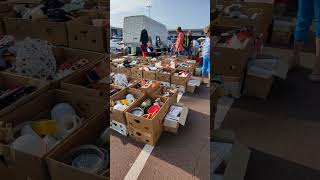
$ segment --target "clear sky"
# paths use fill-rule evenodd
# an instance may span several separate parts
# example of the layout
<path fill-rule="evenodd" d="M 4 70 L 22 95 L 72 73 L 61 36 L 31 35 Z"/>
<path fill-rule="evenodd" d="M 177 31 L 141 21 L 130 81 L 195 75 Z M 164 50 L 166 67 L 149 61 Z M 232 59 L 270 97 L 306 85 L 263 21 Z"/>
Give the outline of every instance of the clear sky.
<path fill-rule="evenodd" d="M 111 0 L 110 14 L 111 22 L 111 26 L 119 27 L 123 27 L 123 21 L 124 17 L 128 16 L 137 15 L 144 15 L 149 16 L 149 11 L 146 6 L 150 3 L 152 7 L 151 10 L 151 18 L 165 25 L 169 29 L 175 29 L 179 26 L 186 29 L 197 28 L 202 28 L 210 24 L 210 0 Z"/>

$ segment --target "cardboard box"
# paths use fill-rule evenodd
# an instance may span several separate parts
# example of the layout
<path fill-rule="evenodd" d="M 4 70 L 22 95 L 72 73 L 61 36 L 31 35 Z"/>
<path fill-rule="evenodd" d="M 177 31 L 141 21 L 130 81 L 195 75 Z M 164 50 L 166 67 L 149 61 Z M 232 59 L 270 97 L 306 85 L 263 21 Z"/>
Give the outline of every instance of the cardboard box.
<path fill-rule="evenodd" d="M 135 98 L 136 99 L 135 102 L 139 102 L 140 100 L 146 97 L 146 95 L 145 93 L 135 89 L 130 88 L 126 88 L 122 90 L 116 95 L 111 98 L 110 97 L 110 101 L 114 101 L 125 99 L 127 94 L 132 94 Z M 135 105 L 135 103 L 132 103 L 127 109 L 123 111 L 115 110 L 111 107 L 110 108 L 110 117 L 112 121 L 116 121 L 121 123 L 125 125 L 127 125 L 127 122 L 125 112 L 131 109 L 129 108 Z"/>
<path fill-rule="evenodd" d="M 99 52 L 103 53 L 107 52 L 108 48 L 107 37 L 107 33 L 106 29 L 102 26 L 98 27 L 93 25 L 92 22 L 93 19 L 103 19 L 107 20 L 106 15 L 102 14 L 94 16 L 83 16 L 71 21 L 67 23 L 68 36 L 69 42 L 69 47 L 74 48 L 86 50 Z"/>
<path fill-rule="evenodd" d="M 153 100 L 159 97 L 155 96 L 147 96 L 133 103 L 133 105 L 129 107 L 126 111 L 126 117 L 128 126 L 129 134 L 137 139 L 141 142 L 147 143 L 148 144 L 155 145 L 163 130 L 163 120 L 169 109 L 169 103 L 168 98 L 164 97 L 160 97 L 161 101 L 164 103 L 163 105 L 158 112 L 154 115 L 152 119 L 149 119 L 142 116 L 140 117 L 134 115 L 129 112 L 134 108 L 140 106 L 142 102 L 149 98 Z M 153 137 L 152 138 L 152 140 L 148 139 L 144 139 L 149 136 Z M 146 136 L 139 135 L 143 134 Z M 137 134 L 137 132 L 140 133 L 140 134 Z M 148 134 L 148 136 L 145 135 Z"/>
<path fill-rule="evenodd" d="M 74 178 L 78 180 L 104 180 L 109 179 L 109 174 L 108 176 L 109 169 L 100 174 L 89 173 L 75 168 L 69 165 L 64 163 L 62 159 L 68 152 L 75 148 L 79 147 L 80 145 L 95 144 L 97 140 L 100 136 L 103 131 L 109 126 L 109 124 L 105 115 L 101 116 L 97 116 L 86 124 L 75 133 L 70 136 L 53 151 L 47 156 L 46 161 L 48 165 L 48 169 L 50 173 L 51 180 L 72 179 Z"/>
<path fill-rule="evenodd" d="M 63 47 L 56 47 L 52 49 L 52 50 L 55 57 L 57 68 L 64 63 L 69 62 L 69 63 L 73 63 L 80 59 L 78 59 L 73 57 L 77 57 L 86 59 L 90 62 L 89 63 L 82 67 L 76 70 L 71 74 L 65 77 L 58 80 L 46 80 L 50 83 L 50 87 L 57 88 L 61 87 L 60 86 L 61 81 L 70 76 L 76 73 L 78 73 L 82 70 L 87 68 L 91 64 L 97 63 L 97 62 L 102 60 L 105 56 L 103 54 L 99 53 L 81 50 Z M 11 73 L 18 74 L 13 71 L 8 71 L 4 73 Z"/>
<path fill-rule="evenodd" d="M 251 155 L 251 151 L 243 145 L 236 142 L 235 141 L 233 136 L 230 136 L 231 133 L 219 133 L 218 131 L 214 131 L 213 137 L 211 140 L 211 146 L 216 146 L 211 154 L 212 158 L 211 166 L 212 170 L 211 174 L 214 178 L 218 176 L 225 180 L 241 180 L 245 177 L 249 160 Z M 223 174 L 216 174 L 217 169 L 225 158 L 229 157 L 225 168 Z"/>
<path fill-rule="evenodd" d="M 134 78 L 143 78 L 143 70 L 138 67 L 134 67 L 132 68 L 131 69 L 131 76 Z"/>
<path fill-rule="evenodd" d="M 174 93 L 170 94 L 172 93 L 169 93 L 169 105 L 173 105 L 171 104 L 177 103 L 178 93 L 179 95 L 178 89 L 170 87 L 165 87 L 161 86 L 160 88 L 155 91 L 152 95 L 157 96 L 161 96 L 166 97 L 168 96 L 163 96 L 163 92 L 169 90 Z"/>
<path fill-rule="evenodd" d="M 121 74 L 124 74 L 128 76 L 131 76 L 131 69 L 130 68 L 122 67 L 121 68 L 117 68 L 117 70 L 116 71 Z"/>
<path fill-rule="evenodd" d="M 188 114 L 188 108 L 181 104 L 176 103 L 171 106 L 177 106 L 182 108 L 182 110 L 180 114 L 178 119 L 176 120 L 171 118 L 167 115 L 164 120 L 164 131 L 171 132 L 176 134 L 178 130 L 179 126 L 180 125 L 184 126 L 186 122 Z M 170 108 L 168 113 L 169 114 L 170 112 Z"/>
<path fill-rule="evenodd" d="M 126 124 L 122 124 L 122 123 L 116 121 L 112 121 L 111 124 L 111 129 L 125 136 L 129 135 L 128 134 L 128 129 Z"/>
<path fill-rule="evenodd" d="M 65 22 L 54 22 L 50 21 L 47 19 L 35 20 L 37 21 L 27 19 L 23 19 L 15 17 L 15 15 L 11 15 L 4 18 L 4 22 L 7 34 L 15 36 L 18 39 L 23 39 L 27 37 L 37 38 L 41 39 L 46 40 L 51 43 L 58 46 L 68 46 L 68 38 L 66 24 Z"/>
<path fill-rule="evenodd" d="M 103 60 L 91 65 L 85 69 L 84 69 L 78 73 L 74 74 L 62 81 L 61 86 L 61 88 L 72 92 L 90 96 L 106 97 L 109 96 L 110 89 L 110 85 L 106 83 L 97 83 L 98 88 L 95 88 L 97 89 L 87 87 L 87 85 L 91 84 L 88 79 L 87 76 L 89 72 L 94 71 L 102 78 L 107 78 L 109 74 L 108 70 L 109 68 L 109 63 L 108 63 L 104 60 Z"/>
<path fill-rule="evenodd" d="M 163 71 L 160 71 L 156 73 L 156 80 L 158 81 L 171 83 L 171 78 L 172 72 L 168 73 L 164 73 Z"/>
<path fill-rule="evenodd" d="M 194 92 L 196 88 L 196 87 L 200 87 L 201 83 L 201 78 L 199 77 L 192 76 L 190 80 L 188 80 L 186 90 L 186 92 L 193 93 L 194 93 Z"/>
<path fill-rule="evenodd" d="M 40 95 L 11 112 L 1 115 L 0 119 L 5 123 L 12 123 L 13 127 L 17 127 L 19 124 L 24 123 L 28 121 L 37 121 L 40 119 L 50 119 L 50 113 L 51 109 L 55 104 L 65 102 L 71 104 L 76 111 L 78 115 L 84 119 L 84 123 L 90 121 L 99 114 L 102 114 L 105 110 L 105 101 L 95 98 L 84 96 L 79 96 L 75 94 L 66 91 L 56 90 L 52 90 L 48 92 Z M 41 180 L 45 180 L 49 179 L 49 176 L 45 162 L 46 157 L 53 151 L 57 148 L 58 144 L 62 143 L 66 140 L 64 138 L 51 150 L 41 157 L 39 157 L 18 151 L 8 148 L 9 152 L 5 156 L 11 161 L 7 161 L 9 168 L 5 167 L 1 162 L 0 167 L 0 177 L 9 177 L 12 179 L 24 179 Z M 7 148 L 2 143 L 0 148 Z M 76 132 L 83 124 L 73 131 Z M 33 167 L 27 169 L 25 167 Z"/>
<path fill-rule="evenodd" d="M 242 95 L 242 89 L 244 81 L 245 76 L 244 75 L 240 77 L 227 76 L 223 76 L 221 77 L 223 82 L 223 88 L 225 95 L 227 95 L 236 98 L 240 98 Z"/>
<path fill-rule="evenodd" d="M 157 71 L 143 71 L 143 78 L 149 80 L 156 80 L 156 77 Z"/>
<path fill-rule="evenodd" d="M 0 73 L 0 89 L 4 90 L 14 88 L 21 85 L 28 86 L 32 86 L 36 87 L 36 90 L 30 94 L 22 97 L 17 100 L 9 105 L 1 109 L 0 110 L 0 116 L 7 113 L 12 111 L 17 108 L 31 100 L 37 96 L 43 93 L 49 89 L 49 83 L 45 81 L 40 80 L 18 75 L 5 73 Z"/>
<path fill-rule="evenodd" d="M 149 144 L 155 146 L 160 137 L 163 131 L 163 129 L 162 127 L 156 128 L 152 132 L 148 132 L 143 129 L 135 128 L 129 124 L 128 126 L 128 130 L 130 137 L 134 139 L 139 142 Z"/>
<path fill-rule="evenodd" d="M 178 76 L 178 72 L 180 71 L 176 71 L 176 73 L 173 73 L 171 76 L 171 84 L 184 86 L 185 88 L 187 85 L 187 83 L 190 78 L 190 76 L 186 77 L 182 77 Z"/>
<path fill-rule="evenodd" d="M 195 76 L 201 76 L 202 74 L 202 67 L 196 67 L 195 70 Z"/>
<path fill-rule="evenodd" d="M 147 86 L 143 86 L 139 89 L 144 92 L 146 92 L 149 96 L 149 94 L 153 94 L 154 92 L 160 88 L 160 82 L 158 81 L 153 80 L 152 82 L 153 83 Z"/>
<path fill-rule="evenodd" d="M 248 96 L 259 97 L 257 98 L 267 99 L 267 98 L 269 95 L 270 94 L 273 83 L 274 78 L 271 75 L 269 78 L 265 78 L 252 75 L 248 74 L 246 77 L 244 93 Z"/>
<path fill-rule="evenodd" d="M 215 49 L 214 53 L 216 54 L 215 58 L 215 62 L 213 66 L 212 64 L 213 69 L 213 73 L 215 74 L 227 76 L 241 76 L 245 70 L 252 52 L 252 48 L 251 47 L 252 43 L 252 39 L 251 37 L 248 43 L 247 43 L 245 48 L 243 49 L 237 49 L 222 47 L 215 47 Z M 214 26 L 214 34 L 219 34 L 226 31 L 236 29 L 240 29 L 238 28 L 223 26 Z"/>

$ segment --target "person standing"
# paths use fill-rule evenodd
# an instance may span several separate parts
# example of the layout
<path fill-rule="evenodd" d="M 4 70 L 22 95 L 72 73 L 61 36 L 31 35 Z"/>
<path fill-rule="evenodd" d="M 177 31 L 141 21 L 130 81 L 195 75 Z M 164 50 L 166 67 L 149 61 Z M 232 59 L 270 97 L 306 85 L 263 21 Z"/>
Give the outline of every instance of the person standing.
<path fill-rule="evenodd" d="M 148 33 L 146 29 L 143 29 L 141 32 L 140 41 L 141 45 L 141 49 L 143 57 L 148 57 L 149 54 L 147 50 L 148 46 L 147 43 L 149 42 L 149 38 Z"/>
<path fill-rule="evenodd" d="M 298 13 L 296 25 L 295 35 L 294 37 L 295 41 L 292 60 L 294 66 L 298 66 L 300 62 L 300 56 L 301 50 L 304 44 L 307 40 L 310 27 L 312 23 L 313 18 L 315 17 L 317 21 L 316 40 L 316 62 L 311 74 L 310 73 L 309 79 L 312 81 L 320 82 L 320 1 L 318 0 L 299 0 Z"/>
<path fill-rule="evenodd" d="M 192 49 L 192 55 L 195 59 L 198 55 L 198 51 L 200 47 L 200 45 L 197 40 L 193 39 L 192 42 L 192 47 L 191 45 Z"/>
<path fill-rule="evenodd" d="M 178 56 L 183 56 L 184 54 L 185 49 L 184 49 L 183 45 L 184 37 L 184 33 L 182 31 L 181 27 L 178 27 L 176 31 L 177 35 L 177 40 L 175 45 L 177 53 L 178 53 Z"/>
<path fill-rule="evenodd" d="M 192 39 L 192 35 L 191 30 L 189 30 L 187 36 L 186 34 L 183 42 L 183 45 L 185 49 L 186 54 L 190 57 L 192 56 L 191 45 Z"/>
<path fill-rule="evenodd" d="M 205 78 L 207 73 L 208 73 L 209 83 L 210 81 L 210 49 L 210 26 L 208 26 L 203 29 L 205 30 L 203 30 L 206 36 L 205 40 L 203 44 L 202 55 L 203 60 L 202 75 L 202 82 L 204 82 L 204 78 Z M 211 86 L 210 85 L 208 82 L 207 87 Z"/>

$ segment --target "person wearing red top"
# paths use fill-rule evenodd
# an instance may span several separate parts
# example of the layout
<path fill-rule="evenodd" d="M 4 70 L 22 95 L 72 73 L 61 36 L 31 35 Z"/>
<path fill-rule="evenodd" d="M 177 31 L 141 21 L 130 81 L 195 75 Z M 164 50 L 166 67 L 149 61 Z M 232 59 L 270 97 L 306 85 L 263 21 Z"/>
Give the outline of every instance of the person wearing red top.
<path fill-rule="evenodd" d="M 177 37 L 178 35 L 177 39 L 175 47 L 176 47 L 176 50 L 179 56 L 183 56 L 184 54 L 184 50 L 185 50 L 183 46 L 184 34 L 182 31 L 181 27 L 178 27 L 176 31 L 177 33 Z"/>

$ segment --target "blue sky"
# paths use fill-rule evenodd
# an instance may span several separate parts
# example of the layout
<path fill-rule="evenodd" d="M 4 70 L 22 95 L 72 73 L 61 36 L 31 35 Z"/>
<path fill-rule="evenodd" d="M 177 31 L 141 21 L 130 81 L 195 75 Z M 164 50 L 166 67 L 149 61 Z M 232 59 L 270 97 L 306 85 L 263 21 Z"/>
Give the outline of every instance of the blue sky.
<path fill-rule="evenodd" d="M 144 15 L 149 16 L 149 12 L 147 7 L 148 3 L 152 5 L 151 12 L 151 18 L 167 26 L 168 29 L 174 29 L 179 26 L 186 29 L 195 28 L 202 28 L 206 26 L 210 23 L 210 0 L 111 0 L 111 6 L 110 10 L 111 26 L 119 27 L 123 27 L 123 18 L 127 16 L 138 15 Z"/>

